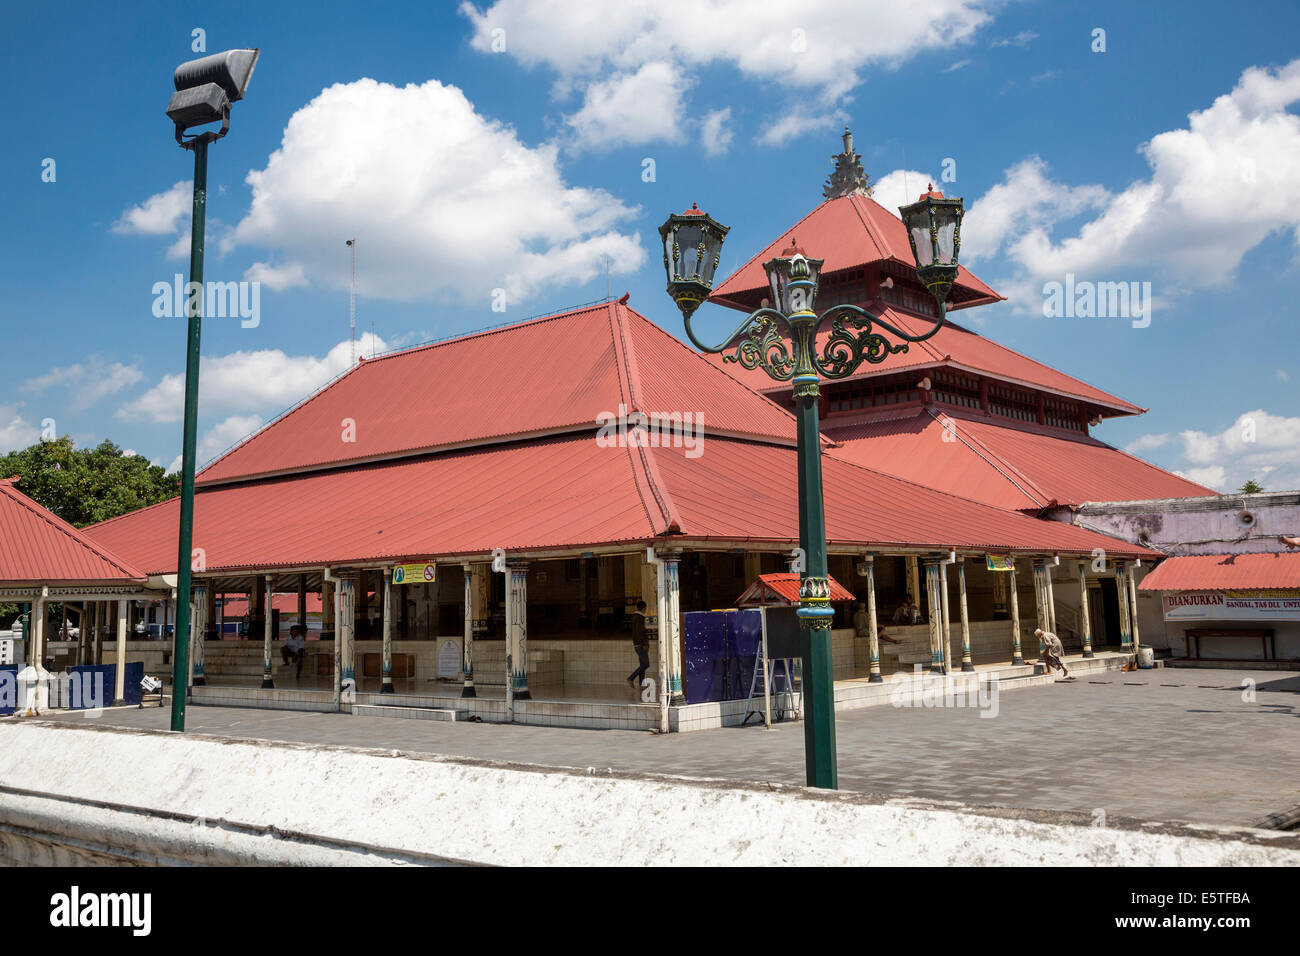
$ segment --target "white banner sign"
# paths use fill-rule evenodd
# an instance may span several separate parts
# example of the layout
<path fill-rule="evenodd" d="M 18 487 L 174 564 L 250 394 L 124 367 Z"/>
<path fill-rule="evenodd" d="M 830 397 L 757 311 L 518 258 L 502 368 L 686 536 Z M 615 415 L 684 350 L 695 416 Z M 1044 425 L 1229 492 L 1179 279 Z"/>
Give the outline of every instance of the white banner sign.
<path fill-rule="evenodd" d="M 1277 590 L 1238 590 L 1166 593 L 1163 598 L 1164 616 L 1167 621 L 1223 620 L 1230 621 L 1300 621 L 1300 589 L 1281 589 Z"/>

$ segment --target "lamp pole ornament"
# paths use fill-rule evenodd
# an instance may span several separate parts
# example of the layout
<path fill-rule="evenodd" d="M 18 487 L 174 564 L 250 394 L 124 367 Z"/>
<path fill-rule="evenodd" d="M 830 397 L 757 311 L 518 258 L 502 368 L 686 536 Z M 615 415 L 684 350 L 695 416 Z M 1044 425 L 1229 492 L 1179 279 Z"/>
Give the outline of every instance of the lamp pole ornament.
<path fill-rule="evenodd" d="M 174 639 L 171 731 L 184 731 L 189 674 L 191 579 L 198 391 L 204 286 L 203 281 L 207 166 L 207 147 L 228 133 L 232 103 L 243 98 L 260 55 L 257 49 L 234 49 L 181 64 L 174 72 L 174 92 L 165 113 L 173 122 L 176 143 L 194 154 L 192 225 L 187 311 L 188 324 L 178 551 L 177 609 Z M 186 138 L 187 129 L 221 122 L 220 131 L 207 130 Z M 206 635 L 197 632 L 192 638 L 201 641 Z"/>
<path fill-rule="evenodd" d="M 917 274 L 939 304 L 934 326 L 920 335 L 909 334 L 857 305 L 837 305 L 818 315 L 813 308 L 824 260 L 809 257 L 793 237 L 780 255 L 762 264 L 769 282 L 771 304 L 755 310 L 718 346 L 703 345 L 691 329 L 692 316 L 711 291 L 721 247 L 729 230 L 693 205 L 685 214 L 673 215 L 660 227 L 668 292 L 683 314 L 686 335 L 697 348 L 749 369 L 761 368 L 773 380 L 792 383 L 797 425 L 799 534 L 806 561 L 801 578 L 798 616 L 801 630 L 806 776 L 808 786 L 837 790 L 830 590 L 827 563 L 818 402 L 821 379 L 843 379 L 853 374 L 863 363 L 876 364 L 936 334 L 945 322 L 947 295 L 957 275 L 962 199 L 948 199 L 931 187 L 917 202 L 899 209 L 916 259 Z M 817 337 L 824 327 L 829 331 L 820 345 Z"/>

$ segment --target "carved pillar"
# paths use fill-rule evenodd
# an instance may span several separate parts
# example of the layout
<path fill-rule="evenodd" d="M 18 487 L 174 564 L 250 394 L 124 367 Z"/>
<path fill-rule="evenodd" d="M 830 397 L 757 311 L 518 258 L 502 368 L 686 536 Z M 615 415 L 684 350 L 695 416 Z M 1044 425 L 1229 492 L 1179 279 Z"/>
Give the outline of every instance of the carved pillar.
<path fill-rule="evenodd" d="M 1011 569 L 1007 572 L 1008 576 L 1009 607 L 1010 611 L 1012 635 L 1012 665 L 1023 665 L 1024 661 L 1021 644 L 1021 629 L 1018 594 L 1014 558 L 1011 558 Z"/>
<path fill-rule="evenodd" d="M 919 558 L 913 555 L 905 557 L 906 581 L 907 593 L 911 594 L 915 603 L 919 606 L 921 601 L 920 579 L 919 572 Z"/>
<path fill-rule="evenodd" d="M 1046 598 L 1047 618 L 1049 625 L 1047 629 L 1058 636 L 1055 612 L 1053 581 L 1053 564 L 1045 561 L 1044 570 L 1044 580 L 1046 592 Z"/>
<path fill-rule="evenodd" d="M 945 674 L 951 672 L 951 617 L 949 603 L 949 592 L 947 576 L 948 561 L 944 561 L 939 564 L 940 578 L 940 609 L 942 620 L 941 636 L 942 640 L 943 670 Z"/>
<path fill-rule="evenodd" d="M 1080 595 L 1080 619 L 1082 647 L 1082 657 L 1087 658 L 1094 658 L 1091 641 L 1090 612 L 1086 574 L 1087 562 L 1081 561 L 1077 564 Z"/>
<path fill-rule="evenodd" d="M 1033 577 L 1037 626 L 1039 630 L 1051 631 L 1047 607 L 1046 570 L 1044 563 L 1040 560 L 1034 560 L 1033 565 Z M 1040 637 L 1037 642 L 1040 660 L 1045 645 Z"/>
<path fill-rule="evenodd" d="M 272 575 L 265 575 L 263 581 L 263 598 L 264 602 L 263 617 L 264 646 L 263 651 L 263 672 L 262 689 L 274 689 L 272 655 L 272 643 L 274 635 L 273 593 L 273 579 Z"/>
<path fill-rule="evenodd" d="M 513 706 L 515 701 L 532 699 L 528 688 L 527 656 L 527 564 L 521 561 L 512 561 L 507 564 L 506 579 L 506 616 L 508 715 L 513 721 Z"/>
<path fill-rule="evenodd" d="M 204 668 L 204 645 L 208 622 L 207 618 L 209 586 L 205 585 L 196 585 L 192 590 L 189 635 L 175 635 L 175 641 L 189 640 L 191 649 L 190 656 L 192 668 L 192 685 L 197 686 L 205 686 L 206 682 Z"/>
<path fill-rule="evenodd" d="M 1126 568 L 1126 575 L 1128 583 L 1129 595 L 1130 628 L 1133 648 L 1133 652 L 1136 656 L 1141 648 L 1138 616 L 1136 569 L 1136 564 Z"/>
<path fill-rule="evenodd" d="M 475 626 L 483 615 L 478 578 L 481 577 L 481 571 L 476 570 L 474 565 L 467 562 L 462 565 L 464 590 L 463 655 L 462 665 L 463 677 L 462 698 L 476 698 L 473 671 L 473 642 Z"/>
<path fill-rule="evenodd" d="M 1132 634 L 1130 621 L 1128 587 L 1128 576 L 1126 564 L 1121 559 L 1115 562 L 1115 577 L 1117 589 L 1119 618 L 1119 622 L 1121 634 L 1121 651 L 1128 654 L 1135 653 L 1133 646 Z"/>
<path fill-rule="evenodd" d="M 671 707 L 685 704 L 682 679 L 682 663 L 680 643 L 680 591 L 679 568 L 681 553 L 675 550 L 658 554 L 662 561 L 659 570 L 660 579 L 659 586 L 663 591 L 658 626 L 660 653 L 666 655 L 667 691 Z"/>
<path fill-rule="evenodd" d="M 335 582 L 323 580 L 321 586 L 322 612 L 322 635 L 329 634 L 336 640 L 335 629 L 336 605 L 335 590 Z"/>
<path fill-rule="evenodd" d="M 335 605 L 336 626 L 335 649 L 335 705 L 352 704 L 355 698 L 355 615 L 357 582 L 355 576 L 341 576 L 335 586 Z"/>
<path fill-rule="evenodd" d="M 969 621 L 965 561 L 961 560 L 958 564 L 959 609 L 960 617 L 962 655 L 961 660 L 961 669 L 963 673 L 971 672 L 975 670 L 972 660 Z"/>
<path fill-rule="evenodd" d="M 382 574 L 382 657 L 380 694 L 394 694 L 392 678 L 392 630 L 393 587 L 392 578 L 393 572 L 391 568 L 384 568 Z"/>
<path fill-rule="evenodd" d="M 869 632 L 869 683 L 882 683 L 883 679 L 881 672 L 879 646 L 877 610 L 874 580 L 874 555 L 867 555 L 864 559 L 867 571 L 866 577 L 867 593 L 867 608 Z"/>
<path fill-rule="evenodd" d="M 927 589 L 928 619 L 930 634 L 930 649 L 931 655 L 930 674 L 944 674 L 943 630 L 941 618 L 942 610 L 942 597 L 940 591 L 940 566 L 938 560 L 926 560 L 924 564 Z"/>

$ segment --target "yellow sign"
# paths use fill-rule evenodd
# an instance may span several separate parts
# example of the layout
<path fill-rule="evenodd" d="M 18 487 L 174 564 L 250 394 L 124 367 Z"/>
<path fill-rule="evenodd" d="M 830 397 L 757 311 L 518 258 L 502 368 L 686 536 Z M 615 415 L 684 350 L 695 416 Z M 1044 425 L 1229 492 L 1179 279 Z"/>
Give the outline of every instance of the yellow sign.
<path fill-rule="evenodd" d="M 1003 571 L 1007 572 L 1014 571 L 1014 560 L 1012 556 L 1008 555 L 986 555 L 986 566 L 988 571 Z"/>
<path fill-rule="evenodd" d="M 392 584 L 399 585 L 410 583 L 433 583 L 436 579 L 436 565 L 430 562 L 394 566 L 392 570 Z"/>

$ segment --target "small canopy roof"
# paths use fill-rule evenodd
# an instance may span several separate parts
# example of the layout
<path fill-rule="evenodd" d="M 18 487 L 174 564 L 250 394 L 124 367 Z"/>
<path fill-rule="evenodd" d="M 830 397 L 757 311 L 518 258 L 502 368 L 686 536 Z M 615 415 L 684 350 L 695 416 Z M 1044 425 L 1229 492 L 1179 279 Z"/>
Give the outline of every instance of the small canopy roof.
<path fill-rule="evenodd" d="M 801 576 L 795 573 L 770 573 L 760 575 L 742 594 L 736 601 L 736 607 L 781 606 L 799 604 L 799 592 Z M 828 576 L 832 602 L 845 602 L 854 601 L 855 597 L 832 577 Z"/>
<path fill-rule="evenodd" d="M 95 542 L 16 488 L 17 478 L 0 479 L 0 584 L 16 584 L 121 583 L 146 581 L 146 574 L 99 543 Z"/>
<path fill-rule="evenodd" d="M 1190 555 L 1167 558 L 1144 578 L 1138 587 L 1143 590 L 1177 591 L 1245 589 L 1300 589 L 1300 551 L 1242 554 Z"/>

